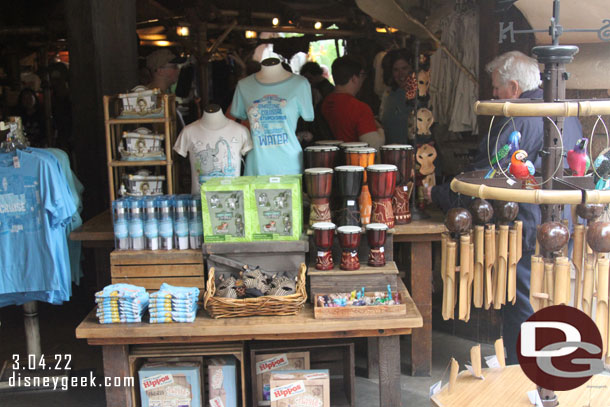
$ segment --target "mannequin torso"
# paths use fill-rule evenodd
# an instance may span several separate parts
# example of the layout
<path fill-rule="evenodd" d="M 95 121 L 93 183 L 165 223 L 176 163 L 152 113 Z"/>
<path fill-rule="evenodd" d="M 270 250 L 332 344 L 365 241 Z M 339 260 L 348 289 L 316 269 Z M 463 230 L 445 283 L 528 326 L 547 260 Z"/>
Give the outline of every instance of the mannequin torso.
<path fill-rule="evenodd" d="M 256 78 L 260 83 L 267 84 L 271 84 L 275 83 L 280 82 L 289 78 L 292 74 L 284 69 L 281 64 L 279 59 L 275 58 L 268 58 L 263 60 L 261 64 L 261 70 L 255 74 Z"/>
<path fill-rule="evenodd" d="M 204 113 L 201 119 L 201 123 L 206 129 L 213 130 L 218 130 L 224 127 L 228 124 L 229 120 L 225 116 L 222 111 L 220 107 L 216 105 L 209 105 L 204 109 Z"/>

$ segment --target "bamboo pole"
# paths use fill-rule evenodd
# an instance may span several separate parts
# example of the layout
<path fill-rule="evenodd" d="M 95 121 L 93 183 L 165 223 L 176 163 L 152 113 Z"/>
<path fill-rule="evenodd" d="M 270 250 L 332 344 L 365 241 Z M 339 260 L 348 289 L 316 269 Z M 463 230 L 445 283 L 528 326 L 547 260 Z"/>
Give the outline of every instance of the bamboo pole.
<path fill-rule="evenodd" d="M 481 348 L 480 344 L 472 347 L 470 351 L 471 362 L 473 370 L 474 376 L 478 378 L 482 378 L 481 352 Z"/>
<path fill-rule="evenodd" d="M 606 100 L 592 101 L 579 101 L 542 103 L 536 102 L 530 103 L 514 102 L 508 101 L 502 102 L 498 101 L 484 102 L 479 101 L 475 102 L 475 113 L 478 115 L 490 115 L 511 117 L 524 116 L 530 117 L 541 116 L 547 116 L 582 117 L 609 114 L 610 110 L 610 101 Z"/>
<path fill-rule="evenodd" d="M 544 261 L 542 256 L 533 255 L 531 259 L 530 292 L 530 303 L 534 311 L 535 312 L 542 308 L 542 300 L 539 295 L 545 291 L 543 284 L 544 280 Z"/>
<path fill-rule="evenodd" d="M 602 337 L 603 345 L 603 349 L 602 354 L 606 354 L 608 347 L 608 300 L 609 278 L 609 260 L 604 258 L 599 258 L 597 262 L 597 301 L 595 321 Z"/>
<path fill-rule="evenodd" d="M 492 274 L 495 261 L 495 225 L 491 224 L 488 228 L 485 229 L 485 259 L 485 309 L 489 309 L 493 301 L 494 295 Z"/>
<path fill-rule="evenodd" d="M 445 304 L 446 306 L 444 310 L 443 317 L 445 320 L 454 318 L 455 275 L 456 259 L 456 242 L 451 240 L 447 242 L 447 252 L 446 275 L 446 300 Z"/>
<path fill-rule="evenodd" d="M 515 220 L 514 223 L 515 230 L 517 231 L 517 263 L 521 260 L 522 256 L 522 249 L 523 227 L 523 222 L 519 220 Z"/>
<path fill-rule="evenodd" d="M 455 386 L 455 385 L 459 371 L 459 365 L 457 361 L 453 358 L 452 358 L 450 363 L 451 365 L 450 369 L 449 386 L 449 393 L 450 393 L 454 390 Z"/>
<path fill-rule="evenodd" d="M 468 295 L 470 276 L 470 236 L 466 234 L 460 237 L 460 275 L 459 298 L 459 309 L 458 313 L 459 319 L 468 322 Z"/>
<path fill-rule="evenodd" d="M 468 295 L 467 320 L 471 319 L 470 318 L 472 305 L 474 270 L 474 243 L 471 242 L 469 245 L 469 266 L 470 274 L 469 272 L 468 291 Z"/>
<path fill-rule="evenodd" d="M 506 303 L 507 275 L 508 253 L 508 241 L 509 229 L 508 225 L 500 225 L 500 228 L 498 244 L 498 261 L 497 280 L 494 304 L 494 309 L 500 309 L 502 305 Z"/>
<path fill-rule="evenodd" d="M 508 279 L 507 284 L 508 290 L 507 297 L 507 301 L 512 303 L 514 306 L 516 299 L 517 269 L 517 258 L 518 254 L 517 239 L 517 230 L 511 229 L 509 232 L 508 265 Z"/>
<path fill-rule="evenodd" d="M 506 365 L 505 357 L 505 353 L 503 339 L 502 337 L 495 341 L 494 345 L 496 356 L 501 368 L 504 368 Z"/>
<path fill-rule="evenodd" d="M 566 257 L 556 257 L 554 264 L 554 272 L 555 280 L 553 301 L 555 305 L 566 305 L 570 303 L 569 291 L 565 288 L 570 286 L 570 272 L 569 259 Z"/>
<path fill-rule="evenodd" d="M 592 313 L 592 301 L 594 289 L 594 280 L 595 280 L 592 257 L 590 254 L 585 257 L 584 268 L 583 282 L 582 305 L 582 309 L 584 313 L 591 317 Z"/>
<path fill-rule="evenodd" d="M 544 271 L 545 285 L 546 291 L 548 298 L 545 302 L 545 306 L 553 305 L 554 297 L 554 264 L 549 261 L 545 261 L 544 266 Z"/>
<path fill-rule="evenodd" d="M 573 253 L 572 258 L 575 268 L 575 296 L 574 294 L 575 301 L 574 306 L 577 308 L 581 308 L 582 296 L 582 283 L 583 265 L 584 243 L 584 225 L 580 224 L 576 224 L 574 227 L 573 244 Z"/>
<path fill-rule="evenodd" d="M 561 250 L 563 258 L 564 257 L 568 257 L 569 243 L 569 238 L 568 241 Z M 562 219 L 562 222 L 567 229 L 569 230 L 569 223 L 568 219 Z"/>
<path fill-rule="evenodd" d="M 535 250 L 534 255 L 538 256 L 539 254 L 540 256 L 540 244 L 537 238 L 536 237 L 535 246 Z M 536 236 L 538 235 L 538 231 L 540 227 L 540 225 L 537 225 L 536 228 Z"/>
<path fill-rule="evenodd" d="M 441 235 L 441 275 L 443 283 L 442 311 L 443 318 L 445 316 L 445 312 L 447 307 L 446 303 L 447 299 L 447 286 L 446 269 L 447 255 L 448 257 L 447 248 L 447 244 L 450 237 L 448 232 L 443 232 Z"/>
<path fill-rule="evenodd" d="M 484 291 L 484 275 L 485 259 L 484 252 L 485 246 L 484 242 L 485 236 L 485 231 L 484 226 L 476 225 L 474 231 L 474 270 L 473 274 L 474 288 L 474 306 L 480 309 L 483 305 Z"/>

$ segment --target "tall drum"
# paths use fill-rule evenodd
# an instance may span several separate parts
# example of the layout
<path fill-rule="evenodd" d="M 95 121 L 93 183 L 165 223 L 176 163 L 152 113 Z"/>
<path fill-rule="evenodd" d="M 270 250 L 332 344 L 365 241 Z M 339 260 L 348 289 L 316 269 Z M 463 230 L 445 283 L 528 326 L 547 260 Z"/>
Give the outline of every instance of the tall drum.
<path fill-rule="evenodd" d="M 318 222 L 331 222 L 331 215 L 329 203 L 332 187 L 333 170 L 329 168 L 323 168 L 317 167 L 315 168 L 310 168 L 305 170 L 304 174 L 306 190 L 311 200 L 311 205 L 309 223 L 311 225 Z"/>
<path fill-rule="evenodd" d="M 392 208 L 392 198 L 395 189 L 397 174 L 397 166 L 388 164 L 378 164 L 367 167 L 368 181 L 373 202 L 372 219 L 372 223 L 384 223 L 390 228 L 394 228 L 394 216 Z"/>
<path fill-rule="evenodd" d="M 335 221 L 338 226 L 353 225 L 360 226 L 360 211 L 358 203 L 358 198 L 361 192 L 363 181 L 364 168 L 360 166 L 349 165 L 335 167 L 335 187 L 341 199 L 340 204 L 335 213 Z"/>
<path fill-rule="evenodd" d="M 357 226 L 342 226 L 337 228 L 337 231 L 340 245 L 342 249 L 342 255 L 340 267 L 343 270 L 358 270 L 360 267 L 360 263 L 358 257 L 358 248 L 360 243 L 361 233 L 361 228 Z"/>
<path fill-rule="evenodd" d="M 338 147 L 344 142 L 341 140 L 319 140 L 314 142 L 315 145 L 331 146 L 335 146 Z"/>
<path fill-rule="evenodd" d="M 333 269 L 334 265 L 332 257 L 332 251 L 333 239 L 336 226 L 330 222 L 317 222 L 311 226 L 314 232 L 314 240 L 317 250 L 316 263 L 315 268 L 319 270 L 329 270 Z"/>
<path fill-rule="evenodd" d="M 305 148 L 304 150 L 305 162 L 306 168 L 313 168 L 318 167 L 329 168 L 333 168 L 336 166 L 336 162 L 338 158 L 338 154 L 340 150 L 339 147 L 335 146 L 313 145 Z"/>
<path fill-rule="evenodd" d="M 349 165 L 357 165 L 365 168 L 362 191 L 360 195 L 359 200 L 361 223 L 364 225 L 370 223 L 370 219 L 372 208 L 372 203 L 368 185 L 367 182 L 367 176 L 366 169 L 369 165 L 373 165 L 375 160 L 375 155 L 377 150 L 371 147 L 352 147 L 345 150 L 346 163 Z"/>
<path fill-rule="evenodd" d="M 386 234 L 388 229 L 387 225 L 380 223 L 373 223 L 366 225 L 366 230 L 367 238 L 370 249 L 368 260 L 368 265 L 375 267 L 380 267 L 384 266 L 386 262 L 385 259 L 384 247 L 386 239 Z"/>
<path fill-rule="evenodd" d="M 415 157 L 415 151 L 413 147 L 409 145 L 393 144 L 380 147 L 381 158 L 382 164 L 391 164 L 396 166 L 398 170 L 395 192 L 392 198 L 392 202 L 395 219 L 395 224 L 406 224 L 411 222 L 411 214 L 409 204 L 409 199 L 413 189 L 413 180 Z"/>

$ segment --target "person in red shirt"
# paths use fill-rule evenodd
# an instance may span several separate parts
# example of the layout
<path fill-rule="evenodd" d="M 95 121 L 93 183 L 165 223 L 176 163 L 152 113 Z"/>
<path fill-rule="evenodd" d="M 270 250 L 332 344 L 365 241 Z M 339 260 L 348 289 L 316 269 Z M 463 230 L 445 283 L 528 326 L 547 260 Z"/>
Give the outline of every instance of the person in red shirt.
<path fill-rule="evenodd" d="M 334 91 L 326 97 L 322 103 L 322 112 L 335 138 L 346 142 L 363 141 L 374 147 L 378 147 L 384 144 L 384 136 L 380 134 L 371 109 L 368 105 L 358 100 L 355 96 L 362 86 L 366 75 L 363 65 L 356 59 L 349 56 L 345 56 L 336 59 L 331 66 L 335 87 Z"/>

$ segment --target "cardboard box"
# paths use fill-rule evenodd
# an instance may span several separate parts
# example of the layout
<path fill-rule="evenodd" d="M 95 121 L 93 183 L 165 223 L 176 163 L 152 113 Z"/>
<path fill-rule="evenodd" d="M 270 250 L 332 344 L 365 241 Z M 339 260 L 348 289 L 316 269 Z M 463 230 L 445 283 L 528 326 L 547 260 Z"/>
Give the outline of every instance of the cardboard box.
<path fill-rule="evenodd" d="M 250 205 L 250 185 L 254 177 L 240 177 L 236 178 L 216 178 L 203 183 L 201 187 L 203 225 L 205 242 L 241 242 L 250 241 L 252 233 L 251 228 L 252 223 Z"/>
<path fill-rule="evenodd" d="M 257 176 L 251 186 L 253 190 L 250 196 L 252 200 L 251 205 L 253 210 L 252 241 L 281 240 L 299 240 L 302 230 L 302 198 L 301 177 L 297 175 L 288 175 L 286 176 Z"/>
<path fill-rule="evenodd" d="M 138 371 L 141 403 L 141 407 L 202 407 L 201 390 L 201 363 L 150 363 L 142 366 Z"/>
<path fill-rule="evenodd" d="M 330 378 L 328 370 L 324 369 L 322 370 L 311 370 L 295 371 L 275 372 L 271 374 L 271 407 L 330 407 Z"/>
<path fill-rule="evenodd" d="M 256 355 L 255 362 L 255 367 L 256 375 L 252 380 L 256 390 L 258 406 L 270 406 L 270 378 L 272 373 L 277 371 L 294 370 L 308 370 L 310 367 L 310 356 L 309 352 L 290 352 L 292 353 L 270 354 L 262 354 Z"/>
<path fill-rule="evenodd" d="M 236 378 L 237 378 L 236 363 L 235 357 L 231 356 L 225 356 L 223 357 L 216 357 L 208 360 L 207 371 L 208 369 L 208 391 L 209 405 L 213 407 L 238 407 L 237 385 Z"/>

